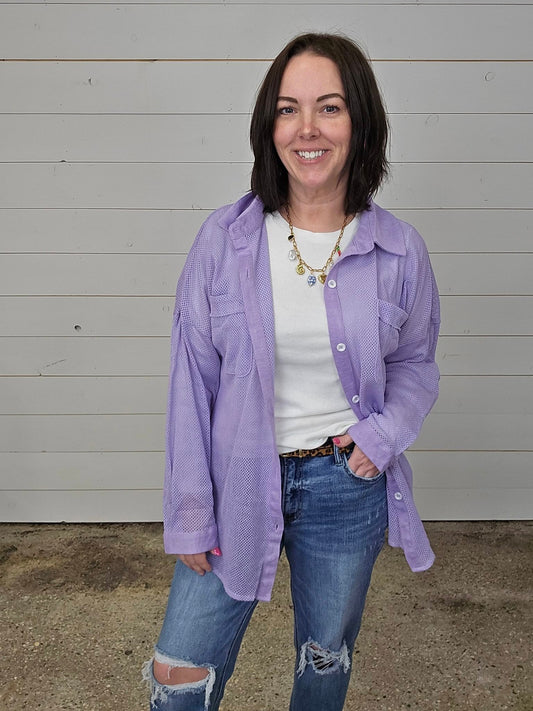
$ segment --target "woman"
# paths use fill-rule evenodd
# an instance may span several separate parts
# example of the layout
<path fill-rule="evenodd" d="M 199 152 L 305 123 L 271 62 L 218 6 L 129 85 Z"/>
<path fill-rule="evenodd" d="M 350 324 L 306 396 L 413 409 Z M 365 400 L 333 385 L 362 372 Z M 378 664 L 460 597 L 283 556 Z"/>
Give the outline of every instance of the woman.
<path fill-rule="evenodd" d="M 434 358 L 439 321 L 438 297 L 426 249 L 416 230 L 375 205 L 371 199 L 386 174 L 387 120 L 369 62 L 353 42 L 341 36 L 308 34 L 293 39 L 274 61 L 260 89 L 251 123 L 251 142 L 255 157 L 251 193 L 212 214 L 201 228 L 178 284 L 172 341 L 164 511 L 166 551 L 178 556 L 163 629 L 145 674 L 152 682 L 151 709 L 185 710 L 218 709 L 245 630 L 258 600 L 269 600 L 281 547 L 285 549 L 290 566 L 297 650 L 291 711 L 337 711 L 342 709 L 349 680 L 351 660 L 372 570 L 388 525 L 390 545 L 402 547 L 412 570 L 426 570 L 434 558 L 412 499 L 410 469 L 402 452 L 413 442 L 437 395 L 438 373 Z"/>

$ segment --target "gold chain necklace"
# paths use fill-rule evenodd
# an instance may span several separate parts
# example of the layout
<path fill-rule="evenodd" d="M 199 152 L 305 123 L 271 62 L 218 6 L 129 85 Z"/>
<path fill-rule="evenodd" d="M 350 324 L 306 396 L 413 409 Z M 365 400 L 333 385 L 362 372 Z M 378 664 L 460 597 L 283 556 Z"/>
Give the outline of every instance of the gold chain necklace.
<path fill-rule="evenodd" d="M 335 254 L 341 256 L 340 245 L 349 216 L 345 216 L 338 238 L 324 266 L 320 268 L 313 268 L 302 257 L 295 238 L 294 231 L 290 216 L 289 208 L 287 204 L 286 209 L 287 219 L 290 229 L 290 234 L 288 238 L 292 246 L 288 254 L 288 259 L 292 261 L 299 260 L 295 271 L 300 275 L 304 275 L 306 269 L 310 272 L 307 278 L 307 282 L 310 287 L 315 285 L 317 280 L 316 274 L 318 274 L 318 279 L 322 285 L 326 280 L 327 271 L 332 264 Z"/>

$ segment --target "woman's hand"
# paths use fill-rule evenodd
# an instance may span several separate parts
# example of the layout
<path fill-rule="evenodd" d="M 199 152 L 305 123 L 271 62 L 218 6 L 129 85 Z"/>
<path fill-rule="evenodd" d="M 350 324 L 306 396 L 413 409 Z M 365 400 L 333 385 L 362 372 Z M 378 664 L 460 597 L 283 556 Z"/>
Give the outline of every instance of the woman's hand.
<path fill-rule="evenodd" d="M 212 568 L 207 559 L 206 553 L 201 553 L 197 554 L 178 554 L 176 557 L 188 567 L 202 577 L 207 572 L 211 572 Z"/>
<path fill-rule="evenodd" d="M 351 470 L 358 476 L 366 478 L 376 476 L 379 472 L 378 468 L 373 463 L 362 451 L 356 444 L 348 460 L 348 464 Z M 354 442 L 350 435 L 346 433 L 333 438 L 334 444 L 341 448 L 345 447 Z"/>

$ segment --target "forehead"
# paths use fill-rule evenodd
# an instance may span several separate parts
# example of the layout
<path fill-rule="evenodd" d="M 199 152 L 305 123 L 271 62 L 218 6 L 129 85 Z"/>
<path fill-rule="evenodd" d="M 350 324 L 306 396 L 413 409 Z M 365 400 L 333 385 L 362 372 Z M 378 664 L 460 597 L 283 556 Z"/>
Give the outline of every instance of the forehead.
<path fill-rule="evenodd" d="M 343 84 L 338 67 L 331 59 L 307 52 L 291 57 L 282 76 L 280 87 L 280 94 L 284 94 L 289 90 L 293 91 L 291 95 L 318 92 L 317 95 L 334 92 L 343 93 Z"/>

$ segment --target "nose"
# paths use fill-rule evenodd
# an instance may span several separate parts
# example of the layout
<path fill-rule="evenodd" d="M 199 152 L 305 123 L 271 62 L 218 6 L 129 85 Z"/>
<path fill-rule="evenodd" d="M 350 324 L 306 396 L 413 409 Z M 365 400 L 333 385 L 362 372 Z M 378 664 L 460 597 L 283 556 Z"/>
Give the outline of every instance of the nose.
<path fill-rule="evenodd" d="M 299 136 L 307 140 L 318 137 L 320 132 L 316 120 L 315 113 L 302 111 L 300 115 L 301 119 L 299 129 Z"/>

